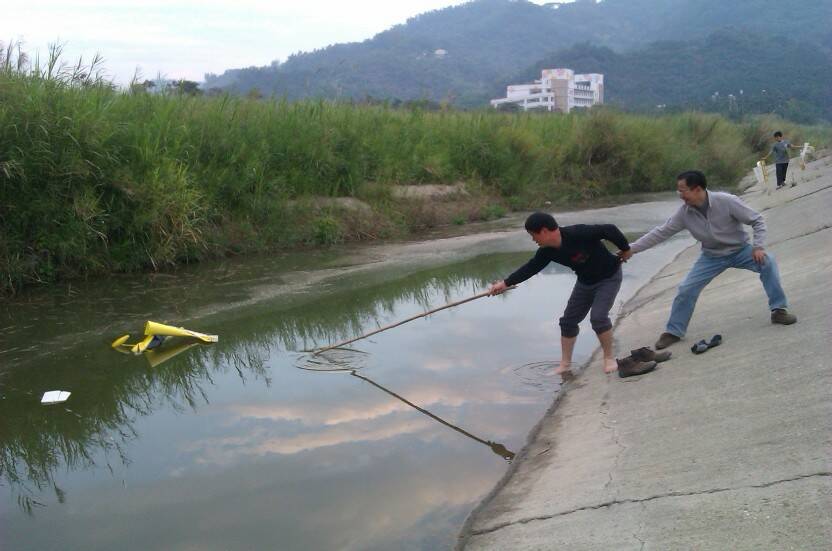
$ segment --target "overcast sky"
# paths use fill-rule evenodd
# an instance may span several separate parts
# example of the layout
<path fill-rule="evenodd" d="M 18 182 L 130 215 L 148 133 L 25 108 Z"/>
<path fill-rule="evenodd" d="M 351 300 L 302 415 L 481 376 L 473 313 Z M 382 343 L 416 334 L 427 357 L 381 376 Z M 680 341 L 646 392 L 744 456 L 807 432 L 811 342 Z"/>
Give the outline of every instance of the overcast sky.
<path fill-rule="evenodd" d="M 201 81 L 207 72 L 220 73 L 229 68 L 267 65 L 276 59 L 282 61 L 292 53 L 320 48 L 335 43 L 364 40 L 419 13 L 463 3 L 462 0 L 126 0 L 0 0 L 0 41 L 22 41 L 27 52 L 43 56 L 49 43 L 64 43 L 65 61 L 74 62 L 82 55 L 86 61 L 98 51 L 105 59 L 104 65 L 110 77 L 120 84 L 128 83 L 138 66 L 145 79 L 158 75 Z"/>

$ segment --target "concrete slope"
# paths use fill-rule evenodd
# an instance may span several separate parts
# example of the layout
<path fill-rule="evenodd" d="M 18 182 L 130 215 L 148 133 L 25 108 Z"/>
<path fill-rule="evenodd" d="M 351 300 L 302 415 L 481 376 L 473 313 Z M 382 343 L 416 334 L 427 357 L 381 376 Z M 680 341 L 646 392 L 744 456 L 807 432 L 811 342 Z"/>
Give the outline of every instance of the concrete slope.
<path fill-rule="evenodd" d="M 791 309 L 800 318 L 796 326 L 771 325 L 765 295 L 755 273 L 731 269 L 714 280 L 702 293 L 686 339 L 671 347 L 673 358 L 652 374 L 624 380 L 602 374 L 597 358 L 568 384 L 567 392 L 540 423 L 523 453 L 503 482 L 469 518 L 459 544 L 466 549 L 714 549 L 832 549 L 832 158 L 827 157 L 796 173 L 798 186 L 768 194 L 752 187 L 744 198 L 765 213 L 769 231 L 769 250 L 776 256 Z M 676 289 L 698 255 L 698 245 L 683 252 L 629 301 L 616 326 L 616 346 L 620 358 L 636 347 L 652 345 L 663 330 Z M 690 352 L 691 343 L 721 333 L 724 343 L 698 356 Z"/>

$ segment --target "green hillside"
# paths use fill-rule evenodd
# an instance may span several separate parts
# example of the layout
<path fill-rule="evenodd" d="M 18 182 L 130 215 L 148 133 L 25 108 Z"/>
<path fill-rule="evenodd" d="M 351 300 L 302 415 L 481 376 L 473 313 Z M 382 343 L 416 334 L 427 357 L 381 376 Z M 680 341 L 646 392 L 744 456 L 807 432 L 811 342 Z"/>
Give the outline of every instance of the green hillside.
<path fill-rule="evenodd" d="M 445 100 L 464 107 L 479 106 L 493 94 L 496 82 L 504 81 L 550 54 L 583 43 L 609 48 L 622 54 L 663 39 L 688 44 L 703 43 L 706 37 L 723 28 L 735 26 L 757 37 L 756 57 L 778 47 L 773 35 L 796 37 L 807 47 L 827 55 L 832 51 L 832 33 L 827 22 L 832 21 L 832 0 L 822 0 L 786 6 L 772 0 L 739 0 L 732 2 L 709 0 L 582 0 L 556 8 L 523 1 L 479 0 L 457 6 L 422 14 L 360 43 L 340 44 L 312 52 L 295 54 L 282 63 L 274 62 L 270 66 L 233 69 L 219 75 L 206 75 L 205 86 L 246 93 L 256 88 L 260 93 L 295 99 L 310 97 L 342 99 L 384 98 Z M 445 50 L 447 55 L 436 55 L 436 50 Z"/>
<path fill-rule="evenodd" d="M 813 45 L 781 38 L 770 39 L 762 47 L 758 36 L 747 32 L 726 29 L 708 36 L 700 42 L 656 42 L 640 50 L 619 54 L 608 48 L 598 47 L 585 43 L 549 56 L 511 78 L 507 82 L 527 82 L 539 77 L 541 69 L 549 67 L 574 67 L 583 72 L 599 72 L 605 74 L 606 102 L 628 109 L 651 110 L 660 106 L 666 110 L 695 108 L 738 116 L 749 113 L 774 113 L 799 122 L 812 122 L 820 119 L 832 121 L 832 57 Z M 503 93 L 506 81 L 502 80 L 494 87 L 493 94 Z"/>

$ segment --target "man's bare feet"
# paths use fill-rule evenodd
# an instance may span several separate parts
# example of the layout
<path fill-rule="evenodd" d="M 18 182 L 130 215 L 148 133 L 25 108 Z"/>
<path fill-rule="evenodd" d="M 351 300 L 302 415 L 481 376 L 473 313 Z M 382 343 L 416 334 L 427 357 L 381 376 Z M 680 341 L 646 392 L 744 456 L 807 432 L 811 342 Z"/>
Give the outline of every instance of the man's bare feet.
<path fill-rule="evenodd" d="M 604 373 L 611 373 L 615 372 L 618 368 L 615 358 L 607 358 L 605 357 L 603 361 L 604 363 Z"/>
<path fill-rule="evenodd" d="M 556 375 L 557 374 L 563 374 L 570 371 L 571 367 L 571 362 L 569 361 L 561 360 L 558 366 L 555 370 Z"/>

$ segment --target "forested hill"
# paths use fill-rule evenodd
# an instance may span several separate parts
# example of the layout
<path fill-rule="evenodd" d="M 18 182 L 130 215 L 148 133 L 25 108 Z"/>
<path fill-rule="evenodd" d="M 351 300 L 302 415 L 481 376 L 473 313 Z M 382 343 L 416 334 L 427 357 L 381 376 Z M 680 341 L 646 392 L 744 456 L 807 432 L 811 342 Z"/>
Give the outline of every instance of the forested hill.
<path fill-rule="evenodd" d="M 564 66 L 580 68 L 581 72 L 599 72 L 605 74 L 606 102 L 628 109 L 686 109 L 692 107 L 731 114 L 774 112 L 797 122 L 832 121 L 832 57 L 815 45 L 783 38 L 774 38 L 763 48 L 756 34 L 727 29 L 710 35 L 700 42 L 656 42 L 642 49 L 619 54 L 606 47 L 599 47 L 584 43 L 546 57 L 529 68 L 514 75 L 508 82 L 527 82 L 539 77 L 541 68 Z M 491 93 L 505 93 L 505 81 L 498 81 Z"/>
<path fill-rule="evenodd" d="M 254 88 L 266 95 L 274 94 L 294 99 L 303 97 L 360 98 L 367 96 L 382 98 L 449 100 L 461 106 L 481 105 L 493 93 L 494 83 L 518 73 L 549 54 L 585 42 L 623 53 L 662 39 L 698 44 L 721 27 L 737 26 L 756 34 L 759 52 L 777 47 L 773 35 L 790 36 L 827 53 L 832 51 L 832 0 L 818 0 L 792 3 L 772 0 L 580 0 L 557 8 L 518 0 L 477 0 L 465 4 L 422 14 L 360 43 L 339 44 L 315 51 L 293 55 L 283 63 L 274 62 L 271 66 L 231 69 L 220 75 L 206 75 L 205 88 L 219 87 L 245 94 Z"/>

